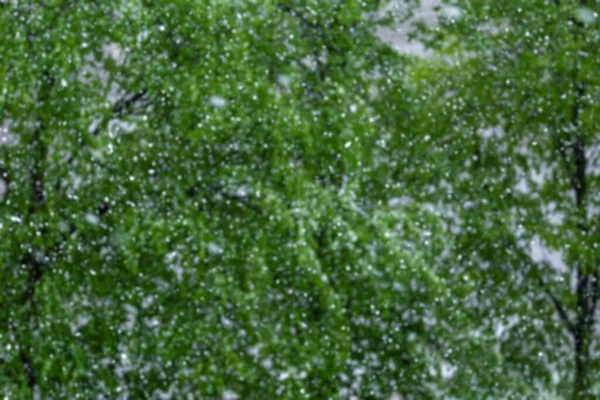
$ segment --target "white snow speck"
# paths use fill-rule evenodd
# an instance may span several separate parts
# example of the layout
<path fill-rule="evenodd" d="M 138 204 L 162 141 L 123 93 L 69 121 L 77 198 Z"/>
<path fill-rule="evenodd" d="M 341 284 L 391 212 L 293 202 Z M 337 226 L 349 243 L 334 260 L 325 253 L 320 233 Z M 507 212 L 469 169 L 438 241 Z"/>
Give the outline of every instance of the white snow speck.
<path fill-rule="evenodd" d="M 86 213 L 84 216 L 87 222 L 93 225 L 98 225 L 100 221 L 98 216 L 94 214 L 90 213 Z"/>
<path fill-rule="evenodd" d="M 240 396 L 235 392 L 231 390 L 226 390 L 223 392 L 222 399 L 225 400 L 235 400 L 239 399 Z"/>
<path fill-rule="evenodd" d="M 223 253 L 223 248 L 217 244 L 213 242 L 209 242 L 207 245 L 207 249 L 209 254 L 214 255 L 219 255 Z"/>
<path fill-rule="evenodd" d="M 0 201 L 2 201 L 8 190 L 8 186 L 4 180 L 2 179 L 0 179 Z"/>
<path fill-rule="evenodd" d="M 290 79 L 288 76 L 284 75 L 280 75 L 277 77 L 277 81 L 281 86 L 286 87 L 286 88 L 290 86 Z"/>
<path fill-rule="evenodd" d="M 233 327 L 233 322 L 229 319 L 223 316 L 221 318 L 221 324 L 224 328 L 228 329 L 232 327 Z"/>
<path fill-rule="evenodd" d="M 457 367 L 445 361 L 442 361 L 440 367 L 440 375 L 442 379 L 446 380 L 451 379 L 454 375 L 457 369 Z"/>
<path fill-rule="evenodd" d="M 220 96 L 211 96 L 209 99 L 209 103 L 214 107 L 218 108 L 222 108 L 226 106 L 227 104 L 227 100 L 224 98 Z"/>
<path fill-rule="evenodd" d="M 587 25 L 591 24 L 592 23 L 597 19 L 598 15 L 596 12 L 589 8 L 584 6 L 577 8 L 575 12 L 575 19 L 581 23 Z"/>
<path fill-rule="evenodd" d="M 288 379 L 290 376 L 290 372 L 286 371 L 283 371 L 279 376 L 279 380 L 283 381 Z"/>

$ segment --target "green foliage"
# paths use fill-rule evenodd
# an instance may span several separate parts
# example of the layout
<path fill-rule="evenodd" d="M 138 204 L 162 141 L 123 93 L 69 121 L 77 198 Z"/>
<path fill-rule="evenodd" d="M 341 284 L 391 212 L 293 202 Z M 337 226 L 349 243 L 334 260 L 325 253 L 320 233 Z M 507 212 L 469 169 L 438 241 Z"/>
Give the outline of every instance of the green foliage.
<path fill-rule="evenodd" d="M 244 398 L 386 399 L 398 394 L 404 398 L 597 398 L 597 300 L 599 291 L 597 170 L 598 24 L 596 2 L 456 0 L 433 29 L 417 25 L 416 34 L 434 53 L 424 60 L 399 55 L 376 37 L 376 27 L 391 20 L 374 18 L 384 4 L 378 1 L 334 0 L 71 2 L 63 1 L 0 3 L 0 235 L 0 394 L 7 398 Z M 541 243 L 555 258 L 532 257 L 531 243 Z"/>
<path fill-rule="evenodd" d="M 417 208 L 387 208 L 386 172 L 381 163 L 380 127 L 368 92 L 380 69 L 402 65 L 400 57 L 378 41 L 363 14 L 377 10 L 377 2 L 254 1 L 173 1 L 4 3 L 0 8 L 1 108 L 9 143 L 0 147 L 0 173 L 7 190 L 0 203 L 0 329 L 0 392 L 8 398 L 26 398 L 37 392 L 43 398 L 156 398 L 161 396 L 211 398 L 226 396 L 281 398 L 379 398 L 396 393 L 429 397 L 438 379 L 435 320 L 443 317 L 443 303 L 449 299 L 444 281 L 437 273 L 420 231 L 440 218 Z"/>
<path fill-rule="evenodd" d="M 394 159 L 405 161 L 398 169 L 412 177 L 409 196 L 445 207 L 451 216 L 448 229 L 455 234 L 455 259 L 451 262 L 455 275 L 467 276 L 473 288 L 454 292 L 457 307 L 469 315 L 470 320 L 480 322 L 483 334 L 498 345 L 493 352 L 502 357 L 499 365 L 475 373 L 476 381 L 492 371 L 499 393 L 511 393 L 518 398 L 539 384 L 563 396 L 578 398 L 598 398 L 592 383 L 597 377 L 598 360 L 593 350 L 597 345 L 596 306 L 598 295 L 598 249 L 597 142 L 598 59 L 595 54 L 598 44 L 597 2 L 573 1 L 516 1 L 510 2 L 459 0 L 451 2 L 452 10 L 433 30 L 420 26 L 422 40 L 436 51 L 432 58 L 414 61 L 407 69 L 407 74 L 386 87 L 379 108 L 411 109 L 402 115 L 388 115 L 389 124 L 405 132 L 396 147 Z M 532 243 L 558 255 L 531 257 Z M 470 390 L 489 388 L 489 382 L 482 380 Z M 512 376 L 522 380 L 523 385 L 510 386 Z M 493 334 L 498 326 L 508 327 L 501 334 Z M 399 93 L 409 87 L 408 96 Z"/>

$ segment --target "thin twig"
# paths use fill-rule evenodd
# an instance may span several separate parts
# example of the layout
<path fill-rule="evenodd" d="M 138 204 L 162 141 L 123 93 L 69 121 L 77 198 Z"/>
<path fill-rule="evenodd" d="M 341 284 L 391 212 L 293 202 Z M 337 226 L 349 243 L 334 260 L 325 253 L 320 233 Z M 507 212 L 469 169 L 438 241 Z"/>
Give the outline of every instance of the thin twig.
<path fill-rule="evenodd" d="M 97 136 L 102 130 L 105 126 L 109 119 L 116 118 L 120 118 L 128 114 L 134 106 L 146 97 L 147 91 L 143 90 L 137 93 L 125 95 L 113 104 L 110 114 L 111 114 L 109 118 L 103 120 L 91 133 L 92 135 Z"/>
<path fill-rule="evenodd" d="M 566 325 L 570 332 L 573 333 L 574 331 L 574 326 L 572 322 L 565 309 L 558 299 L 552 294 L 545 284 L 541 277 L 538 277 L 539 284 L 543 289 L 545 293 L 550 299 L 559 316 L 563 321 Z"/>

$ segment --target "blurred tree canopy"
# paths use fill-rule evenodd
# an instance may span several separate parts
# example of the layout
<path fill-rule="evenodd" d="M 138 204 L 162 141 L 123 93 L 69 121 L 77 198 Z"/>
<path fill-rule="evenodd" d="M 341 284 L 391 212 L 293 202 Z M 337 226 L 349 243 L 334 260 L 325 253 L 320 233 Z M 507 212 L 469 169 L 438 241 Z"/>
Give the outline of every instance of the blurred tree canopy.
<path fill-rule="evenodd" d="M 409 81 L 414 93 L 408 100 L 388 85 L 389 98 L 383 103 L 385 108 L 412 106 L 408 119 L 386 114 L 393 124 L 411 133 L 410 146 L 397 146 L 397 161 L 427 155 L 427 176 L 418 166 L 410 187 L 417 201 L 433 201 L 448 209 L 450 231 L 455 233 L 456 258 L 452 263 L 455 273 L 469 278 L 474 290 L 453 294 L 459 308 L 480 321 L 482 331 L 497 335 L 497 351 L 503 362 L 486 370 L 498 380 L 522 379 L 526 387 L 541 386 L 564 398 L 598 398 L 598 303 L 600 271 L 599 161 L 598 107 L 600 58 L 596 55 L 599 43 L 598 2 L 582 0 L 512 1 L 459 0 L 445 3 L 445 14 L 434 28 L 419 24 L 417 35 L 432 51 L 432 57 L 416 63 L 397 88 Z M 507 393 L 501 388 L 494 397 Z"/>
<path fill-rule="evenodd" d="M 431 326 L 445 297 L 444 285 L 429 260 L 435 242 L 422 235 L 440 221 L 433 213 L 416 208 L 390 209 L 386 193 L 389 171 L 377 155 L 386 151 L 369 90 L 384 77 L 380 71 L 399 68 L 401 58 L 375 37 L 373 27 L 377 22 L 364 16 L 377 10 L 377 2 L 341 1 L 181 1 L 65 2 L 4 2 L 0 10 L 0 106 L 3 128 L 0 163 L 3 192 L 0 207 L 0 391 L 6 398 L 248 398 L 263 396 L 267 398 L 380 398 L 396 393 L 429 396 L 440 371 L 434 350 L 438 328 Z"/>
<path fill-rule="evenodd" d="M 597 327 L 599 212 L 597 157 L 598 37 L 597 3 L 583 0 L 452 1 L 434 28 L 418 24 L 414 34 L 433 51 L 425 60 L 399 54 L 377 37 L 376 27 L 394 22 L 381 12 L 384 2 L 351 0 L 177 1 L 130 0 L 122 1 L 1 1 L 0 7 L 0 394 L 6 398 L 194 398 L 370 399 L 598 397 Z M 403 1 L 408 12 L 419 2 Z"/>

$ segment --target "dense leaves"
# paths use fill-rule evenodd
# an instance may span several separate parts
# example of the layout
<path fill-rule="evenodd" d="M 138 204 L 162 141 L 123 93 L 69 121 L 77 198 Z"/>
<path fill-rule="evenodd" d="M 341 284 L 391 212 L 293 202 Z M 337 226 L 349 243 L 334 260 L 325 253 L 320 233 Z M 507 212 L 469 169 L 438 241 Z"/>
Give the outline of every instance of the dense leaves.
<path fill-rule="evenodd" d="M 463 300 L 476 296 L 478 305 L 461 307 L 480 321 L 485 329 L 504 326 L 497 342 L 504 361 L 497 370 L 497 380 L 515 374 L 526 378 L 529 386 L 537 384 L 575 398 L 596 398 L 597 342 L 598 257 L 597 172 L 597 123 L 598 59 L 595 53 L 599 41 L 596 1 L 530 1 L 502 2 L 465 0 L 452 2 L 453 11 L 433 29 L 421 26 L 421 37 L 436 53 L 430 60 L 415 64 L 409 84 L 415 85 L 421 96 L 412 98 L 414 137 L 427 133 L 428 141 L 414 140 L 411 148 L 402 150 L 402 154 L 433 154 L 429 167 L 432 184 L 418 175 L 413 186 L 418 197 L 432 197 L 453 211 L 452 230 L 457 233 L 458 259 L 453 263 L 456 273 L 468 275 L 478 289 Z M 388 102 L 398 102 L 391 88 Z"/>
<path fill-rule="evenodd" d="M 3 193 L 1 209 L 0 387 L 6 397 L 79 398 L 105 397 L 140 398 L 194 397 L 343 398 L 352 395 L 376 399 L 396 393 L 430 395 L 439 374 L 435 324 L 447 292 L 430 259 L 428 238 L 420 234 L 439 217 L 418 208 L 388 208 L 381 157 L 380 131 L 369 93 L 381 69 L 402 59 L 377 40 L 365 15 L 378 7 L 354 1 L 336 2 L 131 1 L 123 2 L 50 2 L 6 3 L 1 8 L 2 95 L 0 101 L 5 130 L 1 158 Z"/>
<path fill-rule="evenodd" d="M 380 1 L 106 1 L 78 2 L 0 2 L 0 268 L 0 394 L 7 398 L 340 398 L 484 398 L 597 397 L 597 301 L 599 292 L 597 167 L 598 28 L 597 5 L 592 1 L 516 1 L 458 0 L 446 3 L 435 27 L 416 23 L 414 35 L 432 51 L 425 60 L 398 54 L 376 37 L 377 27 L 385 22 Z M 405 1 L 399 16 L 404 20 L 417 1 Z"/>

